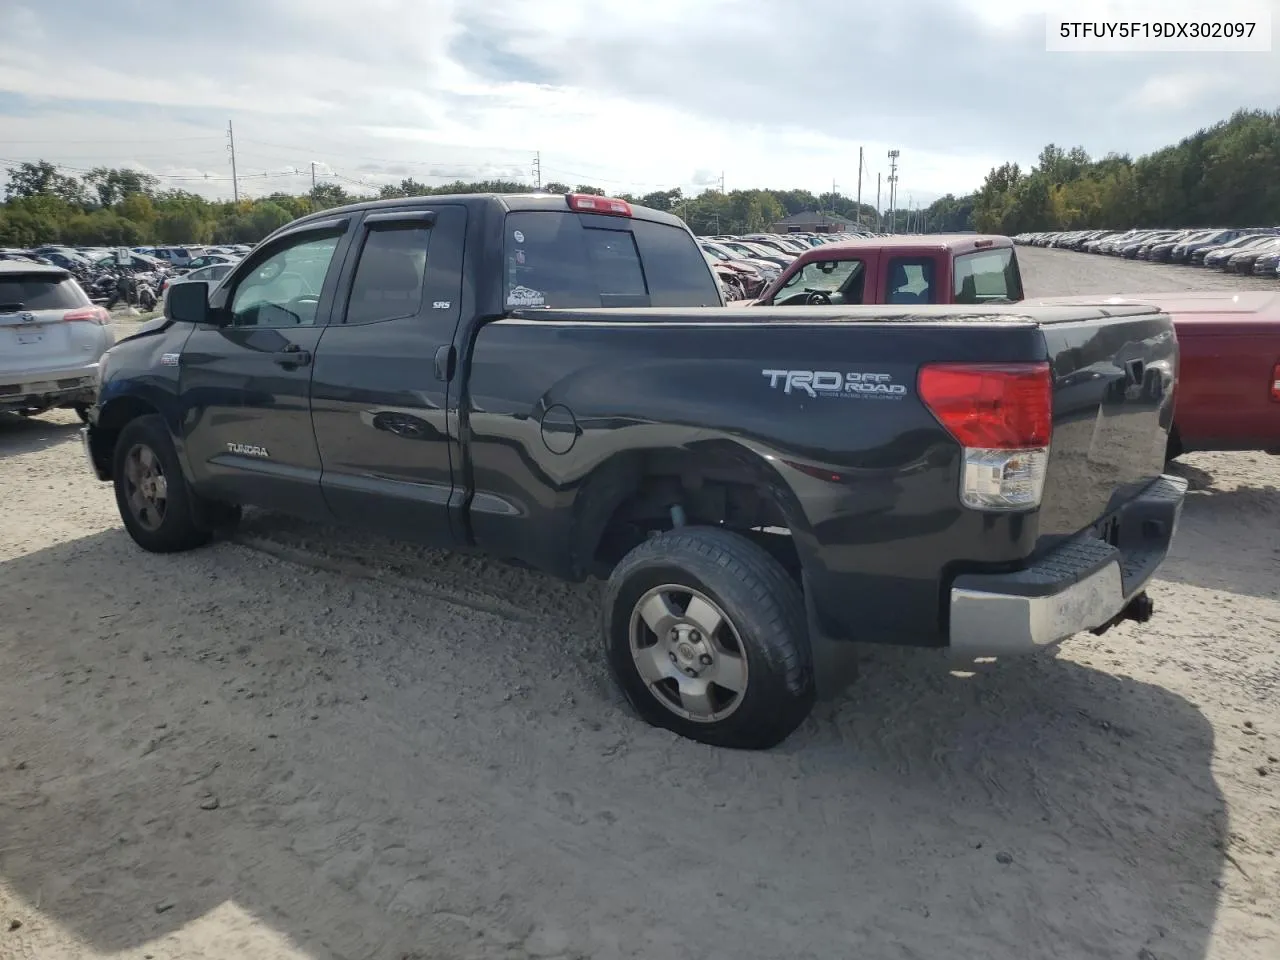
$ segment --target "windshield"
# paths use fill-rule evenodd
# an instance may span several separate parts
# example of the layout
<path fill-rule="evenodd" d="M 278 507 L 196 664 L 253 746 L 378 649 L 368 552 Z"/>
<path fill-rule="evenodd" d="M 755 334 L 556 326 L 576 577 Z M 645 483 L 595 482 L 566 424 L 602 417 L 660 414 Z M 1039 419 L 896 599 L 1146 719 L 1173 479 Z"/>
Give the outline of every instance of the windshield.
<path fill-rule="evenodd" d="M 803 291 L 830 294 L 842 289 L 863 267 L 863 262 L 856 260 L 844 261 L 814 261 L 807 264 L 789 278 L 781 289 L 780 294 Z"/>

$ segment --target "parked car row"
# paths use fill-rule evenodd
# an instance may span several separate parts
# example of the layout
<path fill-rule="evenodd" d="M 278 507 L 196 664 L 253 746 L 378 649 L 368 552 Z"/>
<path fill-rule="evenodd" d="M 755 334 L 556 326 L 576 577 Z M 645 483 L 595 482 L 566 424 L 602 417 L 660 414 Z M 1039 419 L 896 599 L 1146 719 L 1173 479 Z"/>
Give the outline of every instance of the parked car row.
<path fill-rule="evenodd" d="M 710 236 L 698 238 L 699 245 L 721 284 L 726 300 L 733 301 L 755 299 L 779 277 L 784 269 L 802 254 L 816 247 L 856 239 L 885 235 L 864 232 L 860 233 L 824 233 L 754 234 L 739 236 Z"/>
<path fill-rule="evenodd" d="M 1153 229 L 1133 229 L 1126 231 L 1098 230 L 1028 233 L 1014 237 L 1014 243 L 1125 257 L 1124 258 L 1202 266 L 1242 274 L 1280 279 L 1280 226 L 1274 227 Z"/>

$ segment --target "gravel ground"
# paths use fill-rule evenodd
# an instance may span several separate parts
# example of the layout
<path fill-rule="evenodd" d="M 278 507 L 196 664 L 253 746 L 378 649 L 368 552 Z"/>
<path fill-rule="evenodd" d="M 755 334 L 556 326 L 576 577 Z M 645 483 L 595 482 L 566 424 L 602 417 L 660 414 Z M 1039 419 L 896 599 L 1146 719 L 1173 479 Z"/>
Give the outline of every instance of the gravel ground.
<path fill-rule="evenodd" d="M 603 673 L 593 628 L 598 585 L 570 586 L 474 557 L 442 554 L 255 513 L 236 541 L 169 558 L 142 554 L 122 532 L 109 489 L 87 478 L 70 415 L 0 419 L 0 495 L 7 504 L 0 564 L 0 957 L 59 958 L 745 958 L 1215 958 L 1275 960 L 1280 939 L 1280 459 L 1248 454 L 1190 456 L 1179 468 L 1193 486 L 1174 552 L 1153 589 L 1157 619 L 1068 642 L 1057 655 L 954 673 L 937 651 L 863 650 L 863 678 L 774 752 L 749 754 L 709 749 L 643 726 L 622 708 Z M 1030 294 L 1116 293 L 1233 281 L 1194 271 L 1027 249 L 1024 270 Z"/>

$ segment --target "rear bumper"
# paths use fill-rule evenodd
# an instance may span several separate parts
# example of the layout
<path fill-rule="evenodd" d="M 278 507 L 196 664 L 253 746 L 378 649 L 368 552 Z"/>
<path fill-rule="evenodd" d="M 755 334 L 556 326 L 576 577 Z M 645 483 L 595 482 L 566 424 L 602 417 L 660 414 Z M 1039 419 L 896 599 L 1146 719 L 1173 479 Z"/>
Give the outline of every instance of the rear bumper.
<path fill-rule="evenodd" d="M 1111 623 L 1141 593 L 1167 554 L 1179 520 L 1187 486 L 1186 480 L 1165 474 L 1114 514 L 1115 545 L 1090 533 L 1069 542 L 1023 570 L 1004 574 L 978 574 L 957 576 L 950 591 L 949 646 L 956 659 L 969 660 L 980 657 L 1021 655 L 1049 647 L 1075 634 Z"/>
<path fill-rule="evenodd" d="M 0 412 L 16 411 L 30 409 L 47 409 L 59 406 L 69 406 L 82 403 L 91 404 L 95 401 L 97 386 L 96 365 L 94 369 L 87 373 L 79 371 L 70 372 L 55 379 L 34 379 L 30 382 L 0 384 Z"/>

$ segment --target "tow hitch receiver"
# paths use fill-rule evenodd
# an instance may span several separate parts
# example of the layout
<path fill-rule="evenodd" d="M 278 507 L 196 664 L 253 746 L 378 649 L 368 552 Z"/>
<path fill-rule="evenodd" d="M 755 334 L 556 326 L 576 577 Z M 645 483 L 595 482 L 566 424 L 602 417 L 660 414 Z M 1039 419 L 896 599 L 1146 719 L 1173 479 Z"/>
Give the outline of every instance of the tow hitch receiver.
<path fill-rule="evenodd" d="M 1154 603 L 1144 590 L 1135 595 L 1115 617 L 1090 632 L 1095 635 L 1101 635 L 1114 626 L 1126 620 L 1133 620 L 1140 623 L 1146 623 L 1151 619 L 1154 613 Z"/>

